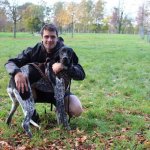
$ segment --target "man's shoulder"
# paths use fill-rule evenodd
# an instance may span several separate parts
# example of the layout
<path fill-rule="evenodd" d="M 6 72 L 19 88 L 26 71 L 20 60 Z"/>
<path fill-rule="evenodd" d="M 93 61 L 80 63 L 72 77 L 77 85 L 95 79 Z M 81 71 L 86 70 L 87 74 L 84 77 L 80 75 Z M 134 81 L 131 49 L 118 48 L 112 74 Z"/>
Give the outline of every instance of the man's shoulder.
<path fill-rule="evenodd" d="M 43 49 L 43 44 L 40 42 L 39 42 L 34 46 L 31 48 L 36 50 L 39 49 Z"/>
<path fill-rule="evenodd" d="M 31 52 L 40 51 L 43 49 L 42 43 L 38 42 L 40 43 L 36 43 L 34 46 L 30 47 L 31 46 L 27 47 L 27 51 L 33 51 Z"/>

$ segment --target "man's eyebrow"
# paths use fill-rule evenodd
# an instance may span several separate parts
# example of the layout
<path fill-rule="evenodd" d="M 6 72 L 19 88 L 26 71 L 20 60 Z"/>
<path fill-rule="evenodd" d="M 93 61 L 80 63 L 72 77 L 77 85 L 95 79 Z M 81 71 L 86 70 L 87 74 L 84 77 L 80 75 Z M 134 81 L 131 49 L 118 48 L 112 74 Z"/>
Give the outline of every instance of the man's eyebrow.
<path fill-rule="evenodd" d="M 50 38 L 48 37 L 55 38 L 57 37 L 54 35 L 48 36 L 50 35 L 46 35 L 43 37 Z"/>

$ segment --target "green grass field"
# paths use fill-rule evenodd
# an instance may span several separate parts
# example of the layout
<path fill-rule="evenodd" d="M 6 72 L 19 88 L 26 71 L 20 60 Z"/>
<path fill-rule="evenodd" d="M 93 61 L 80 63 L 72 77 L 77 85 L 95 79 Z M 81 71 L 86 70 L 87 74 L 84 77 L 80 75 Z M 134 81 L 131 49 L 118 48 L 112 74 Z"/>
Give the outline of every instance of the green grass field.
<path fill-rule="evenodd" d="M 71 91 L 79 97 L 83 105 L 84 111 L 81 117 L 72 119 L 70 124 L 74 130 L 67 132 L 57 126 L 54 111 L 50 112 L 50 104 L 36 104 L 36 107 L 40 115 L 41 121 L 41 131 L 32 126 L 31 129 L 34 135 L 32 139 L 28 139 L 21 126 L 21 123 L 23 119 L 21 108 L 18 109 L 13 118 L 11 127 L 6 126 L 5 121 L 11 106 L 11 101 L 6 93 L 6 89 L 9 77 L 4 67 L 4 63 L 11 57 L 15 56 L 24 49 L 29 46 L 34 46 L 34 44 L 40 40 L 40 37 L 31 35 L 27 33 L 18 33 L 15 40 L 10 33 L 0 33 L 0 113 L 0 149 L 13 148 L 23 148 L 32 149 L 34 148 L 42 150 L 49 149 L 54 150 L 59 149 L 67 150 L 71 149 L 80 150 L 127 150 L 135 150 L 150 149 L 150 44 L 145 41 L 140 39 L 137 35 L 126 35 L 104 34 L 75 34 L 73 40 L 69 34 L 60 35 L 65 39 L 65 43 L 73 48 L 77 54 L 81 63 L 85 70 L 86 74 L 86 79 L 83 81 L 73 81 L 72 84 Z M 45 115 L 45 108 L 47 112 Z"/>

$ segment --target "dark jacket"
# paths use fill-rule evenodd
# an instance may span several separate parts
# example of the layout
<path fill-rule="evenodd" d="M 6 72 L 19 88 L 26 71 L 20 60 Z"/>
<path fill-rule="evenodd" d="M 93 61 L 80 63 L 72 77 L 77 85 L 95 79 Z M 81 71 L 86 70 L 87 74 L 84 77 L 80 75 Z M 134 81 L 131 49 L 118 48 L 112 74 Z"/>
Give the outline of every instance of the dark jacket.
<path fill-rule="evenodd" d="M 7 63 L 6 62 L 5 67 L 8 73 L 13 76 L 18 72 L 20 72 L 20 67 L 21 67 L 29 63 L 37 62 L 38 63 L 43 63 L 45 62 L 47 57 L 48 57 L 52 60 L 55 60 L 56 57 L 58 57 L 58 51 L 63 45 L 64 47 L 63 43 L 62 43 L 58 41 L 57 44 L 50 54 L 47 53 L 42 43 L 37 43 L 33 48 L 29 47 L 20 54 L 15 58 L 13 58 L 9 59 Z M 73 58 L 72 56 L 73 61 L 73 65 L 67 70 L 68 74 L 72 79 L 77 80 L 83 80 L 85 77 L 85 73 L 82 67 L 78 62 L 78 58 L 75 53 L 74 51 L 73 54 Z"/>

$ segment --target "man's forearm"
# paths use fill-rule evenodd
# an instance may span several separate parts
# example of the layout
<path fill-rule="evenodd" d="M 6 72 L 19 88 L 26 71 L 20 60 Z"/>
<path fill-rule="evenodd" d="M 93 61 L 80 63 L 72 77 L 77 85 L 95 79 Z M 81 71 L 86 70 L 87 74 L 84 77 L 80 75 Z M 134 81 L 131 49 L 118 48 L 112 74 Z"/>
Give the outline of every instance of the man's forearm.
<path fill-rule="evenodd" d="M 20 68 L 18 67 L 17 66 L 15 63 L 11 62 L 7 62 L 5 65 L 5 67 L 7 71 L 10 75 L 14 76 L 16 73 L 21 72 Z"/>
<path fill-rule="evenodd" d="M 71 66 L 68 70 L 68 73 L 71 78 L 75 80 L 84 80 L 85 76 L 85 73 L 82 67 L 80 67 L 82 66 L 78 64 L 78 65 Z"/>

